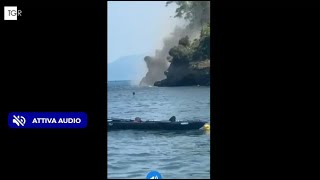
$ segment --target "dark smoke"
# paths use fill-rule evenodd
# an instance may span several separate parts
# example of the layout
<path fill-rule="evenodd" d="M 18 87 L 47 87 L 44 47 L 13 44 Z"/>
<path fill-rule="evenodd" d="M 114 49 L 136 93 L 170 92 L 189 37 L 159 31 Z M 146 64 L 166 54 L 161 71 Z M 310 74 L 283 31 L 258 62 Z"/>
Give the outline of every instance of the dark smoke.
<path fill-rule="evenodd" d="M 177 45 L 180 39 L 188 35 L 191 41 L 199 36 L 201 29 L 203 24 L 210 22 L 210 1 L 202 1 L 203 4 L 194 7 L 194 18 L 187 26 L 183 28 L 176 26 L 174 30 L 168 37 L 164 38 L 163 43 L 163 48 L 160 50 L 156 50 L 154 56 L 146 56 L 144 59 L 147 65 L 148 71 L 145 77 L 141 80 L 140 85 L 154 85 L 155 82 L 165 79 L 166 77 L 164 73 L 168 68 L 170 64 L 170 60 L 171 58 L 168 53 L 170 49 Z"/>

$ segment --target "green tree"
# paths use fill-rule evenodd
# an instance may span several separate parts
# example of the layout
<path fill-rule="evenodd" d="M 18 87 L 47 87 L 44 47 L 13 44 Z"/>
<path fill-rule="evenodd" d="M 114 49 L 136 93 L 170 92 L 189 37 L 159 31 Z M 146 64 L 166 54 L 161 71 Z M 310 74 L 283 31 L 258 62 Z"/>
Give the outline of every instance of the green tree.
<path fill-rule="evenodd" d="M 168 4 L 176 3 L 178 6 L 177 10 L 176 8 L 176 13 L 174 17 L 180 18 L 184 18 L 184 19 L 189 21 L 190 25 L 189 23 L 190 26 L 196 25 L 200 25 L 202 26 L 203 24 L 210 23 L 210 1 L 167 1 L 166 6 L 170 5 Z"/>

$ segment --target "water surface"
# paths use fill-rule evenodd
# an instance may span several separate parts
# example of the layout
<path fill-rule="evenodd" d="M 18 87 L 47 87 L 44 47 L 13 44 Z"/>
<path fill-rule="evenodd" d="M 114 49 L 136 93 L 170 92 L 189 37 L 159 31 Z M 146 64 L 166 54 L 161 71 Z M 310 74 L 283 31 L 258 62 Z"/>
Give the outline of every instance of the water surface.
<path fill-rule="evenodd" d="M 108 178 L 145 178 L 148 172 L 154 170 L 159 171 L 163 178 L 177 179 L 182 178 L 190 178 L 197 179 L 210 177 L 210 136 L 206 133 L 200 130 L 184 131 L 142 131 L 125 130 L 121 131 L 108 131 Z M 113 117 L 118 118 L 133 119 L 138 116 L 143 120 L 168 120 L 172 115 L 176 116 L 177 120 L 210 120 L 210 87 L 204 87 L 141 87 L 132 85 L 127 81 L 116 81 L 112 82 L 108 82 L 108 118 Z M 135 91 L 135 95 L 131 94 Z"/>

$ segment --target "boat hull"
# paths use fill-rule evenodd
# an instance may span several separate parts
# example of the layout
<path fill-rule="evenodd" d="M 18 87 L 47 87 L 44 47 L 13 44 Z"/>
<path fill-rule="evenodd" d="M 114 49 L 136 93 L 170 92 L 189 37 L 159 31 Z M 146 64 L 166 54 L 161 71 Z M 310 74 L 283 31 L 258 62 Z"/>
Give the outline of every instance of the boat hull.
<path fill-rule="evenodd" d="M 198 121 L 194 122 L 108 122 L 108 130 L 194 130 L 199 129 L 204 126 L 204 124 L 207 122 Z"/>

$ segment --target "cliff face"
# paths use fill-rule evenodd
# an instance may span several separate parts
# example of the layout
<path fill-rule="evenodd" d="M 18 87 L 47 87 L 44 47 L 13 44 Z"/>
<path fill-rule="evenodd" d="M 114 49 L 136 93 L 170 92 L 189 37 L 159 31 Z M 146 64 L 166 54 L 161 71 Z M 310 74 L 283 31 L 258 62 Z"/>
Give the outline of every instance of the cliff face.
<path fill-rule="evenodd" d="M 206 86 L 210 86 L 210 28 L 208 24 L 202 29 L 201 34 L 199 39 L 195 39 L 191 44 L 187 36 L 179 40 L 179 45 L 172 48 L 169 52 L 170 57 L 169 59 L 170 65 L 168 69 L 163 73 L 166 75 L 166 79 L 158 81 L 153 84 L 156 86 L 188 86 L 197 85 Z"/>
<path fill-rule="evenodd" d="M 210 86 L 210 60 L 206 60 L 198 63 L 180 66 L 170 66 L 167 72 L 167 78 L 161 81 L 158 81 L 153 85 L 158 86 L 190 86 L 197 85 L 206 86 Z"/>

